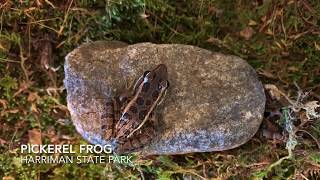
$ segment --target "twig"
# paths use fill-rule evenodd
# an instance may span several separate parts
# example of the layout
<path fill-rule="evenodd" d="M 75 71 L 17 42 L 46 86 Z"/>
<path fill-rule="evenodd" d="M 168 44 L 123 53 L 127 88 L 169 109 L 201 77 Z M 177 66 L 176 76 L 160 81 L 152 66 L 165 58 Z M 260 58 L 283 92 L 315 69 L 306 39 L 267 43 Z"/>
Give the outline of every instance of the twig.
<path fill-rule="evenodd" d="M 23 51 L 21 45 L 22 44 L 19 44 L 20 54 L 20 60 L 21 58 L 20 65 L 21 67 L 25 76 L 27 82 L 29 81 L 28 72 L 27 74 L 27 69 L 25 68 L 25 64 L 24 64 L 27 59 L 27 58 L 23 56 Z"/>
<path fill-rule="evenodd" d="M 318 99 L 319 101 L 320 99 L 320 95 L 317 94 L 313 92 L 311 92 L 310 95 Z"/>
<path fill-rule="evenodd" d="M 271 162 L 258 162 L 260 163 L 255 163 L 247 165 L 244 166 L 247 168 L 249 168 L 253 166 L 263 166 L 268 164 Z"/>
<path fill-rule="evenodd" d="M 296 8 L 298 11 L 301 19 L 306 23 L 313 26 L 313 27 L 317 27 L 317 25 L 313 23 L 308 21 L 303 15 L 303 14 L 300 9 L 300 7 L 299 9 L 297 5 L 296 4 Z M 306 8 L 311 12 L 311 13 L 313 12 L 309 10 L 311 9 Z M 303 5 L 306 7 L 304 3 Z M 309 8 L 311 7 L 309 6 L 308 6 Z"/>
<path fill-rule="evenodd" d="M 71 1 L 68 7 L 65 15 L 64 18 L 62 25 L 61 25 L 59 30 L 58 33 L 58 38 L 60 36 L 64 28 L 64 24 L 66 23 L 69 13 L 72 3 L 73 5 L 73 0 L 71 0 Z"/>
<path fill-rule="evenodd" d="M 18 129 L 16 129 L 11 139 L 8 147 L 10 152 L 11 149 L 11 146 L 15 137 L 17 132 L 18 132 Z"/>
<path fill-rule="evenodd" d="M 293 158 L 292 157 L 292 154 L 290 154 L 286 156 L 281 158 L 277 161 L 276 162 L 271 164 L 267 169 L 268 173 L 269 172 L 271 171 L 273 167 L 280 165 L 282 162 L 283 161 L 289 159 Z"/>
<path fill-rule="evenodd" d="M 308 180 L 310 180 L 308 178 L 303 175 L 303 174 L 299 172 L 299 174 L 303 179 Z"/>
<path fill-rule="evenodd" d="M 181 170 L 176 171 L 182 173 L 189 173 L 199 177 L 200 178 L 205 180 L 206 178 L 198 174 L 191 170 L 179 169 Z"/>
<path fill-rule="evenodd" d="M 0 56 L 0 62 L 7 62 L 20 63 L 20 61 L 17 61 L 9 59 L 1 58 Z"/>
<path fill-rule="evenodd" d="M 297 132 L 300 132 L 298 131 L 303 132 L 309 135 L 316 143 L 318 147 L 319 150 L 320 148 L 320 144 L 316 138 L 310 133 L 304 130 L 300 129 L 301 130 L 297 130 Z"/>
<path fill-rule="evenodd" d="M 136 169 L 139 171 L 139 172 L 141 176 L 141 179 L 144 180 L 145 180 L 144 174 L 143 173 L 141 169 L 139 168 Z"/>

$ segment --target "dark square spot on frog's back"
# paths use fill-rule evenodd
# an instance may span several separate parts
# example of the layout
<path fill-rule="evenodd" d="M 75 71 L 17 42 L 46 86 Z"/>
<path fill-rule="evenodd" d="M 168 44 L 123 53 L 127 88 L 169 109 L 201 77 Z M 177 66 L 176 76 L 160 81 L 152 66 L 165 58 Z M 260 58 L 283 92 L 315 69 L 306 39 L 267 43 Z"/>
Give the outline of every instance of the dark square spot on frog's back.
<path fill-rule="evenodd" d="M 109 118 L 114 118 L 114 114 L 110 113 L 104 113 L 101 117 L 102 119 Z"/>
<path fill-rule="evenodd" d="M 157 75 L 156 73 L 153 73 L 152 79 L 155 79 Z"/>
<path fill-rule="evenodd" d="M 146 116 L 147 112 L 146 110 L 141 110 L 143 111 L 140 111 L 139 115 L 139 119 L 142 120 L 144 120 L 145 116 Z"/>
<path fill-rule="evenodd" d="M 108 113 L 106 113 L 106 118 L 114 118 L 114 114 Z"/>
<path fill-rule="evenodd" d="M 151 104 L 151 100 L 147 99 L 145 103 L 146 106 L 150 106 Z"/>
<path fill-rule="evenodd" d="M 124 133 L 125 136 L 128 136 L 130 133 L 127 129 Z"/>
<path fill-rule="evenodd" d="M 142 146 L 150 141 L 150 138 L 147 136 L 140 136 L 141 147 L 140 145 L 141 148 Z"/>
<path fill-rule="evenodd" d="M 113 102 L 111 101 L 107 101 L 106 104 L 106 106 L 113 106 Z"/>
<path fill-rule="evenodd" d="M 139 138 L 135 138 L 131 140 L 131 146 L 136 148 L 137 147 L 139 146 L 139 141 L 137 139 Z"/>
<path fill-rule="evenodd" d="M 138 97 L 136 103 L 141 106 L 142 105 L 144 104 L 144 101 L 142 97 Z"/>
<path fill-rule="evenodd" d="M 158 91 L 154 91 L 152 94 L 152 97 L 154 101 L 158 98 L 159 94 L 159 92 Z"/>
<path fill-rule="evenodd" d="M 137 109 L 135 106 L 131 106 L 130 109 L 131 112 L 133 113 L 137 113 L 138 110 Z"/>

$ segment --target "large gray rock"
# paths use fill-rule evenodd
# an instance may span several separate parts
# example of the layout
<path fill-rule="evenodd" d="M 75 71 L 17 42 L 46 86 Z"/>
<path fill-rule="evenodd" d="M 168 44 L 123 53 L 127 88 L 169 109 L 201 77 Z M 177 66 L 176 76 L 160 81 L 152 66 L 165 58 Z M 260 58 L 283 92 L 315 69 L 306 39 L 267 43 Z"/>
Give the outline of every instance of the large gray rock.
<path fill-rule="evenodd" d="M 134 45 L 129 45 L 119 42 L 105 42 L 101 41 L 82 45 L 67 55 L 65 65 L 65 86 L 67 90 L 67 101 L 73 122 L 78 132 L 89 142 L 95 144 L 105 144 L 109 142 L 102 138 L 103 133 L 101 129 L 101 116 L 105 110 L 105 98 L 120 93 L 140 76 L 145 70 L 149 70 L 162 63 L 168 67 L 168 71 L 170 86 L 164 101 L 157 111 L 157 118 L 161 125 L 157 130 L 158 134 L 151 143 L 139 151 L 144 155 L 157 154 L 180 154 L 194 152 L 204 152 L 225 150 L 237 147 L 248 141 L 257 131 L 262 120 L 265 104 L 265 97 L 263 88 L 253 68 L 249 66 L 247 62 L 238 57 L 214 52 L 188 45 L 139 43 Z"/>

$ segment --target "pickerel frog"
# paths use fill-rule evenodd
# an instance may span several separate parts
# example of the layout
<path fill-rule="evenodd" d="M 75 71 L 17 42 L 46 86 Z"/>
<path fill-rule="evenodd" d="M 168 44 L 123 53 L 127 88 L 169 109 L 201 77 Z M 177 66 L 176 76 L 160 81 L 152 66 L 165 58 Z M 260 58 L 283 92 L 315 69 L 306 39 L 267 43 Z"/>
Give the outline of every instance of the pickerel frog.
<path fill-rule="evenodd" d="M 155 129 L 154 129 L 156 121 L 153 115 L 153 113 L 158 104 L 161 103 L 164 96 L 169 85 L 167 78 L 167 69 L 164 64 L 160 64 L 151 71 L 145 71 L 143 75 L 138 79 L 134 86 L 132 93 L 125 93 L 116 98 L 108 99 L 106 105 L 105 124 L 101 127 L 104 132 L 104 138 L 107 140 L 114 140 L 117 144 L 117 151 L 133 150 L 141 147 L 148 143 L 155 135 Z"/>

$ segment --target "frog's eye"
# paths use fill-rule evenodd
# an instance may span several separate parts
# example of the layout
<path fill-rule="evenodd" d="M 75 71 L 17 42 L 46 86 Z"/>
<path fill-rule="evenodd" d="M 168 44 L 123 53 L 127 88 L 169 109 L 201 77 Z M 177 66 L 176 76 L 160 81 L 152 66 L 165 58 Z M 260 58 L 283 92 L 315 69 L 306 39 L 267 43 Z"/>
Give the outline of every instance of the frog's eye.
<path fill-rule="evenodd" d="M 151 72 L 149 71 L 145 71 L 143 75 L 143 77 L 145 77 Z"/>
<path fill-rule="evenodd" d="M 120 119 L 121 122 L 125 122 L 129 120 L 130 119 L 130 115 L 126 112 L 124 113 L 123 113 Z"/>
<path fill-rule="evenodd" d="M 166 81 L 166 89 L 170 86 L 169 81 Z"/>
<path fill-rule="evenodd" d="M 129 97 L 124 96 L 120 96 L 119 99 L 121 103 L 123 103 L 127 102 L 128 98 Z"/>
<path fill-rule="evenodd" d="M 158 90 L 160 91 L 162 89 L 167 89 L 169 86 L 169 82 L 167 81 L 160 81 L 158 85 Z"/>

